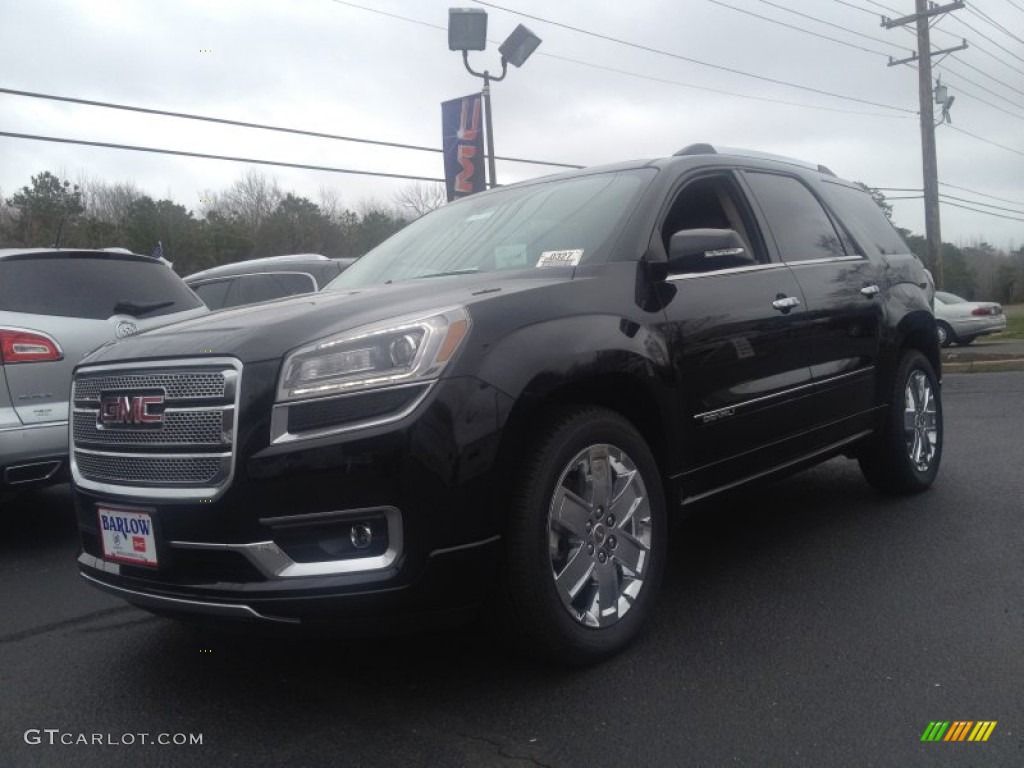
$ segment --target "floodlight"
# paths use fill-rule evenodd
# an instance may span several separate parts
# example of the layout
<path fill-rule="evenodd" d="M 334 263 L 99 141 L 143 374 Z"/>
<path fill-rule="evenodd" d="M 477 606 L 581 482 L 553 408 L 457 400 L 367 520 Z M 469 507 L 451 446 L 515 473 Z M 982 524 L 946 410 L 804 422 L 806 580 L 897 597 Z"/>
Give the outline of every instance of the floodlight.
<path fill-rule="evenodd" d="M 487 39 L 487 14 L 483 9 L 475 8 L 449 8 L 448 38 L 449 49 L 455 51 L 466 51 L 470 50 L 479 51 L 485 50 Z"/>
<path fill-rule="evenodd" d="M 518 69 L 526 61 L 542 41 L 524 25 L 519 24 L 499 48 L 502 57 Z"/>

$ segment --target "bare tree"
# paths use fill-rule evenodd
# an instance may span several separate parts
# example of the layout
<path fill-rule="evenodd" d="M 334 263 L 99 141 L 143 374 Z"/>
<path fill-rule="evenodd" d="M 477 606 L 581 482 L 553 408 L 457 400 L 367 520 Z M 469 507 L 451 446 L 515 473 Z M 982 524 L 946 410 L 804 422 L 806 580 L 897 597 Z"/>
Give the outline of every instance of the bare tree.
<path fill-rule="evenodd" d="M 329 220 L 333 222 L 337 221 L 344 210 L 342 206 L 342 199 L 340 194 L 336 188 L 332 187 L 320 186 L 318 193 L 318 204 L 322 214 Z"/>
<path fill-rule="evenodd" d="M 414 182 L 404 186 L 395 194 L 394 199 L 396 205 L 407 217 L 418 218 L 442 206 L 447 202 L 446 191 L 443 184 L 426 182 Z"/>
<path fill-rule="evenodd" d="M 261 226 L 277 207 L 284 196 L 276 181 L 251 168 L 220 196 L 220 200 L 226 213 L 243 221 L 254 236 Z"/>

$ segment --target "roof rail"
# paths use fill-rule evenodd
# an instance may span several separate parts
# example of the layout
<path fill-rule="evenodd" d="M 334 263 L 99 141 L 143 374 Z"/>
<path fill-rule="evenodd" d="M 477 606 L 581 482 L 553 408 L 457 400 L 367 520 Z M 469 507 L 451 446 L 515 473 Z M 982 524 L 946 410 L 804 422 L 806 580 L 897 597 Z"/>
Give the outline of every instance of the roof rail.
<path fill-rule="evenodd" d="M 711 144 L 705 143 L 693 143 L 675 152 L 673 156 L 703 155 L 706 154 L 717 154 L 717 152 Z"/>

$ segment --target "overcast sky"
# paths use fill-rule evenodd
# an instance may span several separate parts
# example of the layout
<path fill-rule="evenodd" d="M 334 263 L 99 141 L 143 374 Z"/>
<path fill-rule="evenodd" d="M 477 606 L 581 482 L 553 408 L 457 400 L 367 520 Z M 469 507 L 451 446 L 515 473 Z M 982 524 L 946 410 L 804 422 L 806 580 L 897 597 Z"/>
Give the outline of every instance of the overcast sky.
<path fill-rule="evenodd" d="M 692 142 L 707 142 L 792 156 L 826 165 L 843 177 L 882 187 L 922 187 L 916 70 L 887 66 L 887 55 L 908 56 L 917 43 L 910 31 L 880 28 L 881 4 L 865 0 L 631 0 L 497 0 L 505 10 L 488 7 L 490 50 L 470 55 L 475 68 L 498 69 L 497 45 L 520 22 L 544 39 L 535 56 L 493 88 L 496 154 L 589 165 L 667 155 Z M 0 0 L 0 87 L 194 113 L 402 143 L 440 147 L 440 102 L 480 89 L 455 52 L 447 51 L 446 29 L 448 5 L 483 7 L 471 0 L 287 0 L 30 0 Z M 938 21 L 932 48 L 949 48 L 965 36 L 971 47 L 938 67 L 955 98 L 951 125 L 937 129 L 939 180 L 974 192 L 943 186 L 943 193 L 1018 210 L 1016 222 L 942 205 L 943 239 L 965 244 L 982 237 L 1002 248 L 1024 244 L 1024 44 L 1010 35 L 1024 38 L 1024 0 L 981 0 Z M 433 177 L 443 176 L 441 155 L 236 128 L 0 94 L 0 131 L 90 140 Z M 137 184 L 152 196 L 171 197 L 200 214 L 202 191 L 223 189 L 247 169 L 246 165 L 0 137 L 0 188 L 7 197 L 43 169 Z M 320 186 L 334 187 L 349 207 L 370 196 L 387 203 L 405 182 L 320 172 L 261 167 L 285 188 L 315 199 Z M 664 56 L 521 16 L 525 13 L 723 67 L 839 95 L 832 97 Z M 922 200 L 896 202 L 895 223 L 924 232 Z M 556 170 L 501 161 L 497 178 L 504 184 Z M 879 52 L 867 52 L 809 35 L 724 7 L 723 3 Z M 885 0 L 893 16 L 913 11 L 913 0 Z M 790 10 L 840 26 L 832 28 Z"/>

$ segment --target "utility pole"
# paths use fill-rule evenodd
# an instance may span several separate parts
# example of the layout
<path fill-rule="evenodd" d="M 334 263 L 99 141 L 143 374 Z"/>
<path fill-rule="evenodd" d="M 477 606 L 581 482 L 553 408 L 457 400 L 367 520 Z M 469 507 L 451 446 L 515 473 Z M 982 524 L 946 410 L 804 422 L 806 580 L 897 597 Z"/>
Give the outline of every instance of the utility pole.
<path fill-rule="evenodd" d="M 926 238 L 929 260 L 938 289 L 943 286 L 943 275 L 941 255 L 941 236 L 936 148 L 932 82 L 932 57 L 966 49 L 966 39 L 961 46 L 940 51 L 932 51 L 930 41 L 930 19 L 964 7 L 964 1 L 958 0 L 942 7 L 924 0 L 915 0 L 915 14 L 895 19 L 882 18 L 882 25 L 886 30 L 916 22 L 918 53 L 907 59 L 895 61 L 890 57 L 889 66 L 918 61 L 918 71 L 921 137 Z"/>

